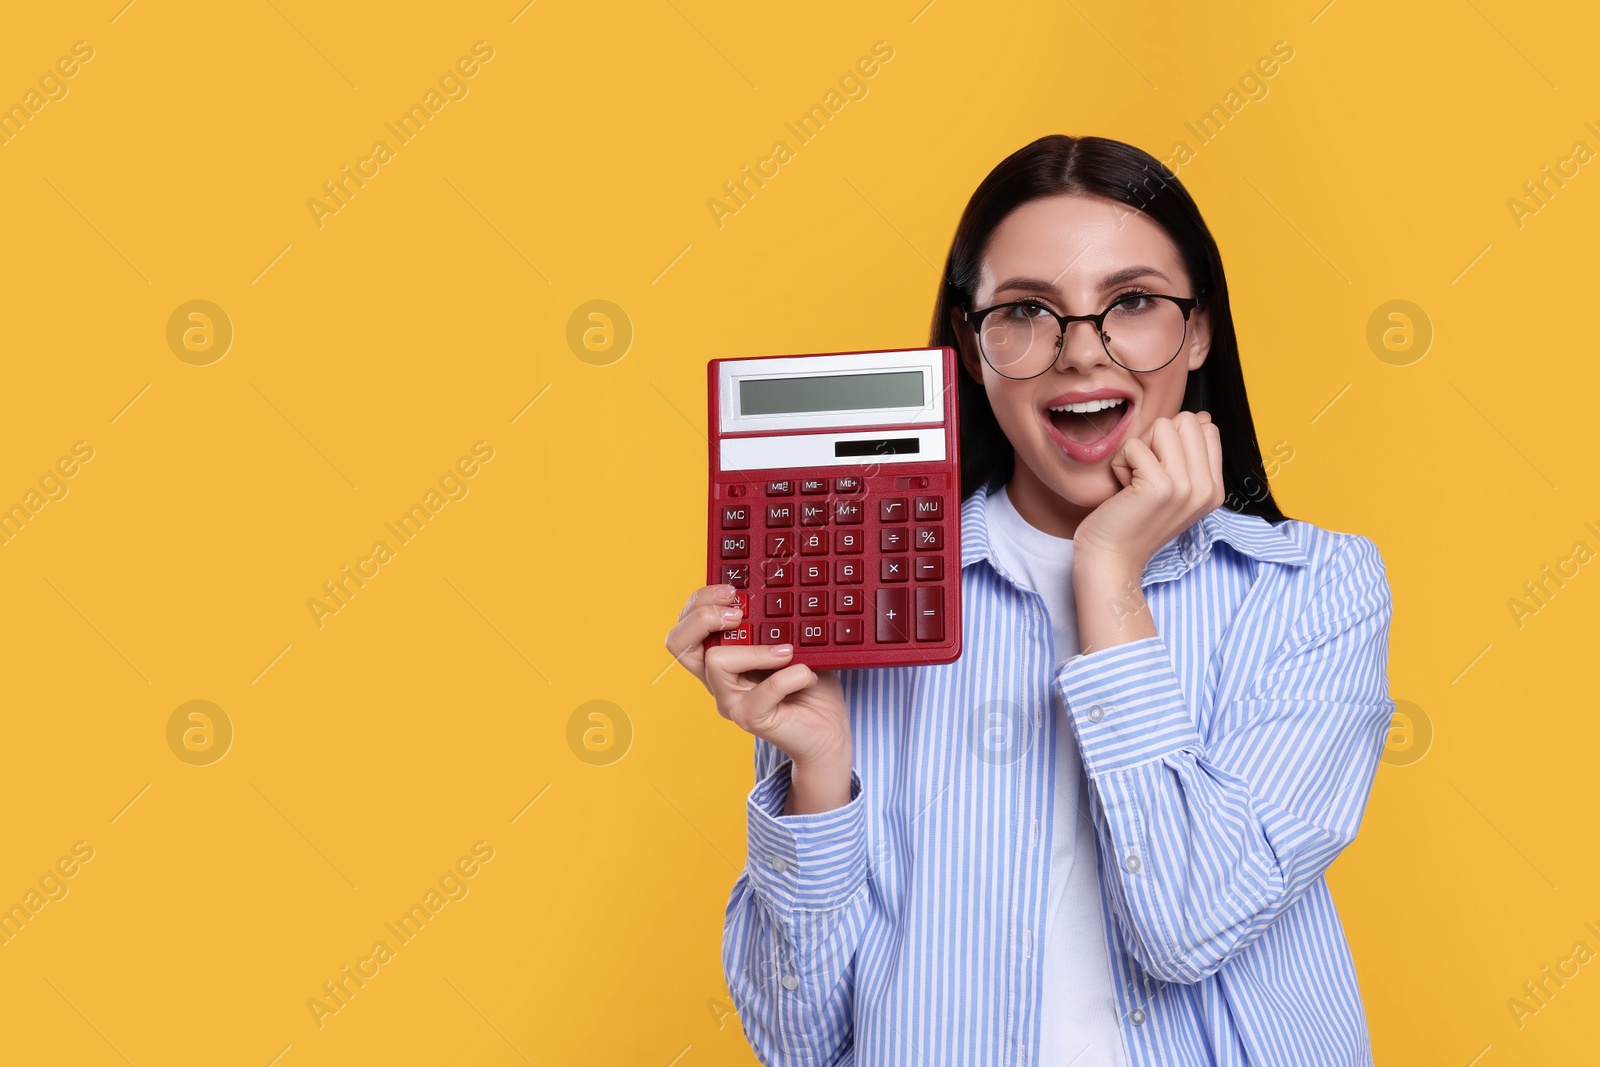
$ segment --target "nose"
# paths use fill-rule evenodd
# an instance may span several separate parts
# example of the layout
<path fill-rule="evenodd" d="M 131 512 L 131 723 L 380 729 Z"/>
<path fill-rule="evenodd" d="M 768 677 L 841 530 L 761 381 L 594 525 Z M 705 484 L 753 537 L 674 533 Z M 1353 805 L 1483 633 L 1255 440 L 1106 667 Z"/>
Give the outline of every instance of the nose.
<path fill-rule="evenodd" d="M 1112 362 L 1103 345 L 1094 322 L 1079 320 L 1066 323 L 1066 329 L 1056 341 L 1056 359 L 1051 368 L 1056 370 L 1077 369 L 1084 370 L 1103 365 L 1108 365 Z M 1064 367 L 1062 356 L 1066 357 Z"/>

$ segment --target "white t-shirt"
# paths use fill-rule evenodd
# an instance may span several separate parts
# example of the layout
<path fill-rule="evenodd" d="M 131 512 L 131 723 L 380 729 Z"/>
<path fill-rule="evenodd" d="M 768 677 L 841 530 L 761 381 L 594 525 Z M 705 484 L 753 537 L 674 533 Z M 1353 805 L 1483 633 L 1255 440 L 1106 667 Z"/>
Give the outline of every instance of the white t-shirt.
<path fill-rule="evenodd" d="M 1058 699 L 1052 696 L 1052 712 L 1057 716 L 1056 791 L 1052 831 L 1047 922 L 1043 941 L 1042 1032 L 1037 1063 L 1045 1067 L 1128 1067 L 1111 975 L 1098 878 L 1098 848 L 1089 814 L 1088 786 L 1075 738 Z M 1003 486 L 990 495 L 986 515 L 991 546 L 1003 569 L 1043 597 L 1055 635 L 1055 668 L 1080 651 L 1072 579 L 1074 541 L 1037 530 L 1018 513 Z"/>

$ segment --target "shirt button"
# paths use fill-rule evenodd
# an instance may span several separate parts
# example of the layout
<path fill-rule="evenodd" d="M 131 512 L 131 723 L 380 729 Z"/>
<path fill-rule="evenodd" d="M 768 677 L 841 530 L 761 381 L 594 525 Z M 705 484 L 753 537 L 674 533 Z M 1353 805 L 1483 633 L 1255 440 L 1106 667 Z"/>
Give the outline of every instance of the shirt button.
<path fill-rule="evenodd" d="M 781 983 L 787 990 L 794 990 L 799 985 L 797 977 L 791 974 L 788 974 L 781 977 Z"/>
<path fill-rule="evenodd" d="M 771 861 L 771 866 L 780 873 L 785 872 L 788 868 L 788 862 L 781 856 L 774 856 Z"/>
<path fill-rule="evenodd" d="M 1087 716 L 1091 722 L 1098 722 L 1103 719 L 1104 711 L 1101 705 L 1095 704 L 1088 709 Z"/>
<path fill-rule="evenodd" d="M 1129 1017 L 1131 1022 L 1136 1026 L 1142 1025 L 1146 1018 L 1145 1012 L 1141 1009 L 1135 1008 L 1130 1013 Z"/>
<path fill-rule="evenodd" d="M 1130 853 L 1125 857 L 1124 866 L 1128 871 L 1136 873 L 1140 870 L 1142 865 L 1140 858 L 1137 853 Z"/>

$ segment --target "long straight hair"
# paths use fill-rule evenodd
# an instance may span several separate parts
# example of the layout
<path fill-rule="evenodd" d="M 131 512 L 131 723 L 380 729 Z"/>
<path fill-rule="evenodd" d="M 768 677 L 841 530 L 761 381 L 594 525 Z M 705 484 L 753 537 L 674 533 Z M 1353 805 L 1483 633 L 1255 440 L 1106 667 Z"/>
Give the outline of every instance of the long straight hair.
<path fill-rule="evenodd" d="M 983 179 L 965 207 L 950 248 L 931 325 L 930 346 L 958 346 L 950 311 L 957 306 L 972 311 L 982 255 L 994 230 L 1014 209 L 1036 198 L 1065 194 L 1095 195 L 1118 201 L 1144 213 L 1161 227 L 1179 249 L 1201 307 L 1210 311 L 1213 338 L 1201 368 L 1188 374 L 1182 410 L 1209 412 L 1220 433 L 1225 494 L 1224 506 L 1236 512 L 1261 516 L 1271 523 L 1284 520 L 1268 484 L 1246 394 L 1224 272 L 1218 248 L 1192 198 L 1169 169 L 1145 151 L 1119 141 L 1094 136 L 1074 137 L 1059 134 L 1042 137 L 1004 159 Z M 995 417 L 983 385 L 964 370 L 957 374 L 963 499 L 994 477 L 1009 478 L 1015 463 L 1014 450 Z"/>

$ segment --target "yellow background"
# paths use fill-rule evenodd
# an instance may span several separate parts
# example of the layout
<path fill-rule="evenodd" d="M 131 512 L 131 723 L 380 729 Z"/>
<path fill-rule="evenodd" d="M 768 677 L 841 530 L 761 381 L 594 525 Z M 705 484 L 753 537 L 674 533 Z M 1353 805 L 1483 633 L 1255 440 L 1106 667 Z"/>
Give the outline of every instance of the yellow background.
<path fill-rule="evenodd" d="M 80 840 L 95 854 L 0 952 L 1 1060 L 93 1064 L 751 1064 L 719 970 L 722 911 L 743 857 L 751 746 L 661 645 L 686 595 L 704 580 L 706 359 L 925 344 L 938 270 L 965 198 L 1001 157 L 1045 132 L 1112 135 L 1167 159 L 1180 139 L 1195 152 L 1179 169 L 1224 250 L 1262 451 L 1289 443 L 1273 484 L 1287 514 L 1377 540 L 1394 590 L 1391 689 L 1432 726 L 1431 748 L 1381 766 L 1360 836 L 1329 874 L 1359 969 L 1380 1065 L 1582 1063 L 1594 1055 L 1600 964 L 1589 962 L 1519 1027 L 1506 1002 L 1583 942 L 1600 952 L 1600 867 L 1594 846 L 1596 565 L 1588 563 L 1519 628 L 1507 603 L 1581 541 L 1600 549 L 1593 294 L 1600 177 L 1591 161 L 1520 225 L 1507 203 L 1600 126 L 1592 11 L 1506 3 L 1206 5 L 1137 15 L 1118 3 L 826 3 L 781 9 L 708 0 L 344 6 L 277 0 L 217 4 L 108 0 L 8 11 L 0 41 L 0 105 L 21 100 L 80 39 L 95 53 L 0 151 L 5 211 L 0 506 L 19 502 L 78 440 L 94 455 L 0 552 L 5 718 L 0 904 L 19 900 Z M 319 1029 L 307 1005 L 480 840 L 495 851 L 454 900 Z M 494 459 L 320 629 L 306 606 L 481 440 Z M 894 57 L 752 200 L 718 227 L 706 202 L 757 160 L 879 40 Z M 494 56 L 339 212 L 317 223 L 307 205 L 481 39 Z M 195 367 L 168 348 L 168 318 L 191 299 L 222 307 L 235 335 L 223 359 Z M 168 748 L 168 720 L 191 699 L 220 706 L 235 734 L 222 760 L 193 767 Z M 568 344 L 568 318 L 591 299 L 621 307 L 634 334 L 621 358 Z M 1413 301 L 1434 330 L 1426 354 L 1372 348 L 1368 320 L 1390 300 Z M 1294 53 L 1205 145 L 1188 129 L 1282 40 Z M 613 703 L 622 758 L 594 766 L 568 721 L 590 700 Z"/>

